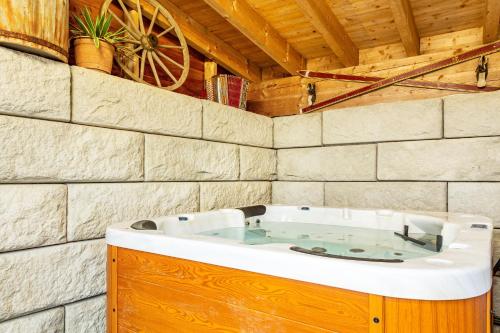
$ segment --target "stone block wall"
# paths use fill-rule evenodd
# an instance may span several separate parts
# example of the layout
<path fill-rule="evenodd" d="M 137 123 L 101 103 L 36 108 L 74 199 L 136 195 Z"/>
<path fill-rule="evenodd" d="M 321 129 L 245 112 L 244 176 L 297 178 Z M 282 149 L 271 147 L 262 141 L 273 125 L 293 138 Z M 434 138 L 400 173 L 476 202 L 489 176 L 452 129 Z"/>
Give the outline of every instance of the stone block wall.
<path fill-rule="evenodd" d="M 500 92 L 452 95 L 443 98 L 380 104 L 327 111 L 319 113 L 274 118 L 274 138 L 278 159 L 278 179 L 273 182 L 273 203 L 405 209 L 474 213 L 489 216 L 500 226 Z"/>
<path fill-rule="evenodd" d="M 500 92 L 475 94 L 452 95 L 445 98 L 381 104 L 334 110 L 311 114 L 274 118 L 274 140 L 278 153 L 278 180 L 273 182 L 272 201 L 277 204 L 312 205 L 342 207 L 375 208 L 459 212 L 483 215 L 492 218 L 496 226 L 500 226 Z M 500 288 L 495 288 L 494 306 L 500 316 Z M 496 232 L 495 261 L 500 257 L 500 238 Z M 495 285 L 500 285 L 500 278 L 494 278 Z"/>
<path fill-rule="evenodd" d="M 273 122 L 270 118 L 200 100 L 93 71 L 67 65 L 0 47 L 0 332 L 23 332 L 37 333 L 56 332 L 105 332 L 105 229 L 111 223 L 177 213 L 271 202 L 271 181 L 276 178 L 276 152 L 273 148 Z"/>
<path fill-rule="evenodd" d="M 265 203 L 387 208 L 476 213 L 489 216 L 500 226 L 500 93 L 457 95 L 436 99 L 374 105 L 272 119 L 92 71 L 66 65 L 0 47 L 0 280 L 0 332 L 104 332 L 105 278 L 105 229 L 111 223 L 177 213 Z M 500 311 L 500 298 L 495 303 Z"/>

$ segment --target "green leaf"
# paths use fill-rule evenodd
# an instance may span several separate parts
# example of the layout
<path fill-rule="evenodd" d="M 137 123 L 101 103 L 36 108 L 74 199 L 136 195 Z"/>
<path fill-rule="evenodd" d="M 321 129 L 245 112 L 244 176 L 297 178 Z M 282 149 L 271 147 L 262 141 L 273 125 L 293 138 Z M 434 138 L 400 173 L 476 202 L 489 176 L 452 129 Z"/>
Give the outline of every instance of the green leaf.
<path fill-rule="evenodd" d="M 90 11 L 87 6 L 82 12 L 82 14 L 86 23 L 87 28 L 89 32 L 89 37 L 95 38 L 96 36 L 95 26 L 93 21 L 92 20 L 90 12 Z"/>
<path fill-rule="evenodd" d="M 90 34 L 90 33 L 83 21 L 78 17 L 75 16 L 75 21 L 76 21 L 78 25 L 80 30 L 81 30 L 84 35 L 91 37 Z"/>
<path fill-rule="evenodd" d="M 103 36 L 109 33 L 109 28 L 111 23 L 112 17 L 110 16 L 105 18 L 105 21 L 102 27 L 101 34 L 101 36 Z"/>
<path fill-rule="evenodd" d="M 100 44 L 100 39 L 105 40 L 112 44 L 117 43 L 124 38 L 125 29 L 122 28 L 114 32 L 108 30 L 111 26 L 112 16 L 103 14 L 96 16 L 94 21 L 92 18 L 91 13 L 88 7 L 85 7 L 81 13 L 82 18 L 75 16 L 74 17 L 77 26 L 72 26 L 74 29 L 72 34 L 79 36 L 86 36 L 93 39 L 94 45 L 98 48 Z"/>

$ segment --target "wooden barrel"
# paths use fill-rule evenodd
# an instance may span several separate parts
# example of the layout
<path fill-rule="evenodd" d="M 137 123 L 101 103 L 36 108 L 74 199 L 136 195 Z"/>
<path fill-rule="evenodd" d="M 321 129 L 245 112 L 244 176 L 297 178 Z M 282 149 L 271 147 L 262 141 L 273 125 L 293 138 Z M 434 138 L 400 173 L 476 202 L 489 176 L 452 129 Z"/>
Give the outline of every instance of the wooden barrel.
<path fill-rule="evenodd" d="M 69 17 L 69 0 L 0 0 L 0 45 L 6 46 L 27 52 L 62 61 L 67 63 L 68 59 Z"/>

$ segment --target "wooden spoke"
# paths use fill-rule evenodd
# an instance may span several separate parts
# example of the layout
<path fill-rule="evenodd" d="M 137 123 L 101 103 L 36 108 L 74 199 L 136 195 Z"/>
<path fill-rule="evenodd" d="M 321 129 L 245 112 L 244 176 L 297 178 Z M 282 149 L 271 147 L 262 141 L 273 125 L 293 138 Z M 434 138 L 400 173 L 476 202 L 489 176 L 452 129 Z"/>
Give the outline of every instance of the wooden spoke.
<path fill-rule="evenodd" d="M 116 21 L 128 31 L 132 36 L 138 40 L 140 39 L 139 34 L 140 34 L 137 30 L 137 32 L 131 27 L 123 22 L 114 12 L 110 10 L 110 13 Z M 140 43 L 136 41 L 132 41 L 124 40 L 125 42 L 138 43 Z"/>
<path fill-rule="evenodd" d="M 152 17 L 150 21 L 150 24 L 147 33 L 147 35 L 150 35 L 152 31 L 154 25 L 159 11 L 159 7 L 156 7 Z"/>
<path fill-rule="evenodd" d="M 156 53 L 153 53 L 152 56 L 153 58 L 167 74 L 173 81 L 175 83 L 179 82 L 178 81 L 173 75 L 171 72 L 165 65 L 161 60 Z"/>
<path fill-rule="evenodd" d="M 133 52 L 134 54 L 143 49 L 143 46 L 141 45 L 136 48 L 132 50 L 132 54 Z"/>
<path fill-rule="evenodd" d="M 135 22 L 130 15 L 126 7 L 122 1 L 123 0 L 117 0 L 117 1 L 120 5 L 123 11 L 123 12 L 131 26 L 133 27 L 138 35 L 142 34 L 141 33 L 140 29 L 135 24 Z M 119 23 L 125 26 L 127 26 L 121 23 Z M 138 39 L 140 39 L 139 37 Z"/>
<path fill-rule="evenodd" d="M 145 32 L 144 23 L 142 15 L 142 10 L 140 5 L 140 1 L 138 0 L 136 0 L 136 3 L 138 15 L 139 25 L 140 31 L 144 34 Z"/>
<path fill-rule="evenodd" d="M 172 26 L 168 28 L 164 30 L 164 31 L 157 35 L 157 38 L 161 38 L 160 37 L 174 29 L 174 26 Z"/>
<path fill-rule="evenodd" d="M 158 51 L 158 55 L 170 62 L 172 63 L 181 69 L 184 69 L 184 66 L 180 64 L 163 53 L 159 52 Z"/>
<path fill-rule="evenodd" d="M 125 39 L 123 39 L 119 42 L 122 43 L 128 43 L 132 44 L 141 45 L 141 42 L 137 40 Z"/>
<path fill-rule="evenodd" d="M 159 45 L 156 47 L 160 48 L 171 49 L 180 49 L 184 48 L 182 46 L 170 45 Z"/>
<path fill-rule="evenodd" d="M 139 77 L 141 81 L 144 79 L 144 75 L 145 65 L 147 50 L 143 50 L 141 57 L 140 70 L 140 72 Z"/>
<path fill-rule="evenodd" d="M 153 72 L 154 77 L 158 86 L 161 87 L 162 85 L 156 70 L 156 65 L 155 67 L 154 61 L 152 57 L 152 53 L 148 52 L 147 54 L 148 60 L 150 64 L 150 66 Z"/>

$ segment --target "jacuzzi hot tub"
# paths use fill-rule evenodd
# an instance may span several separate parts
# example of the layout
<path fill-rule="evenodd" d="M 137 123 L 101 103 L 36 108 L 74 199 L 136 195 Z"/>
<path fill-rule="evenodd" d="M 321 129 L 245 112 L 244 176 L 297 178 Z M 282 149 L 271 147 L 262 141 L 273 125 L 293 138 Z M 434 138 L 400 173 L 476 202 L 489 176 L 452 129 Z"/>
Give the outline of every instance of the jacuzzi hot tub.
<path fill-rule="evenodd" d="M 490 324 L 490 308 L 492 223 L 485 217 L 461 214 L 428 213 L 290 206 L 254 206 L 238 209 L 225 209 L 203 213 L 175 215 L 143 221 L 131 221 L 109 227 L 106 236 L 108 246 L 108 327 L 110 331 L 173 332 L 315 332 L 486 332 Z"/>

